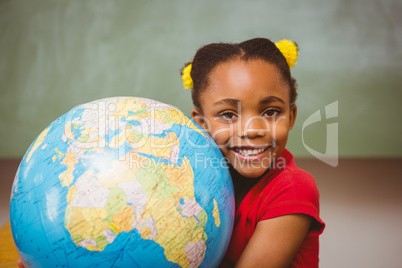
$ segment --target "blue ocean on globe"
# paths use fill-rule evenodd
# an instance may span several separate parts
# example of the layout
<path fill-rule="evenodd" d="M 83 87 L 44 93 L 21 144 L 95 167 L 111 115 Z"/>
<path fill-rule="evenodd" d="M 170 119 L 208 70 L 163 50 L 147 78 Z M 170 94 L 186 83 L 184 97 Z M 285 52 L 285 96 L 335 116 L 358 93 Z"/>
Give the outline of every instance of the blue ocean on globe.
<path fill-rule="evenodd" d="M 113 97 L 90 102 L 74 108 L 50 124 L 33 142 L 22 159 L 14 180 L 10 202 L 10 220 L 13 237 L 21 257 L 27 267 L 217 267 L 222 259 L 227 248 L 231 235 L 234 217 L 234 193 L 229 171 L 221 152 L 213 141 L 197 123 L 174 107 L 150 99 L 130 97 Z"/>

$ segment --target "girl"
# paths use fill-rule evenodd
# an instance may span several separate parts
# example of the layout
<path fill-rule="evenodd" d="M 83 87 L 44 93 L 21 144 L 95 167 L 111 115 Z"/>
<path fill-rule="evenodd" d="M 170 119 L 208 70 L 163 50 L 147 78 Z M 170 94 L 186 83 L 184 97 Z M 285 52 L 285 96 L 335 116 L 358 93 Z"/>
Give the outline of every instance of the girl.
<path fill-rule="evenodd" d="M 258 38 L 237 44 L 215 43 L 203 47 L 198 50 L 192 62 L 182 70 L 182 77 L 186 88 L 192 88 L 192 99 L 195 107 L 190 116 L 201 125 L 212 137 L 230 163 L 230 169 L 234 185 L 236 209 L 234 229 L 229 246 L 221 266 L 226 267 L 318 267 L 318 235 L 322 233 L 325 226 L 319 216 L 319 194 L 313 177 L 308 173 L 296 167 L 291 153 L 285 149 L 289 132 L 294 125 L 297 113 L 296 100 L 296 83 L 289 72 L 297 57 L 297 46 L 291 41 L 282 41 L 276 45 L 268 39 Z"/>
<path fill-rule="evenodd" d="M 291 42 L 281 42 L 276 45 L 267 39 L 257 38 L 237 44 L 210 44 L 198 50 L 192 62 L 183 69 L 182 75 L 186 87 L 191 87 L 194 106 L 191 115 L 212 137 L 230 163 L 230 168 L 235 190 L 236 212 L 233 233 L 227 252 L 221 264 L 222 267 L 318 267 L 318 236 L 324 230 L 324 224 L 319 217 L 319 194 L 314 180 L 310 174 L 296 167 L 292 154 L 285 149 L 288 134 L 295 122 L 297 111 L 295 103 L 297 94 L 295 81 L 291 76 L 288 63 L 293 66 L 297 53 L 297 46 Z M 18 260 L 19 267 L 23 267 L 22 261 Z"/>

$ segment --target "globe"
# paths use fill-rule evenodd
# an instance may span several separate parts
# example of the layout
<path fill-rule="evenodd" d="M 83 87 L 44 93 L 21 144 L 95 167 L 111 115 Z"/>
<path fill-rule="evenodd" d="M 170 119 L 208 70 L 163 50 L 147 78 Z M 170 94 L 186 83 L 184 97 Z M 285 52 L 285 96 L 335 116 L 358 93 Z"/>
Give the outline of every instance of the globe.
<path fill-rule="evenodd" d="M 13 237 L 19 253 L 27 267 L 217 267 L 222 259 L 231 237 L 234 215 L 234 203 L 233 186 L 226 163 L 219 149 L 210 137 L 192 119 L 172 106 L 149 99 L 130 97 L 112 97 L 94 101 L 75 107 L 50 124 L 33 142 L 21 161 L 13 183 L 10 204 L 10 220 Z"/>

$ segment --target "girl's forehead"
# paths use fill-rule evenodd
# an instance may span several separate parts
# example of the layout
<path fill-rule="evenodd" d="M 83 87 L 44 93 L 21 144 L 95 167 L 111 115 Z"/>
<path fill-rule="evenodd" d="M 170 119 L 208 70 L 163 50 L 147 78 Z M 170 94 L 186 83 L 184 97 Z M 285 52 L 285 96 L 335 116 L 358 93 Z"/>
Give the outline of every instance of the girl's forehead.
<path fill-rule="evenodd" d="M 283 78 L 278 68 L 274 65 L 265 61 L 257 59 L 245 61 L 241 60 L 235 60 L 223 63 L 214 68 L 209 77 L 208 85 L 203 94 L 208 98 L 208 101 L 212 101 L 216 99 L 229 97 L 244 100 L 251 98 L 265 98 L 271 95 L 280 97 L 289 100 L 290 94 L 289 86 L 288 85 Z"/>

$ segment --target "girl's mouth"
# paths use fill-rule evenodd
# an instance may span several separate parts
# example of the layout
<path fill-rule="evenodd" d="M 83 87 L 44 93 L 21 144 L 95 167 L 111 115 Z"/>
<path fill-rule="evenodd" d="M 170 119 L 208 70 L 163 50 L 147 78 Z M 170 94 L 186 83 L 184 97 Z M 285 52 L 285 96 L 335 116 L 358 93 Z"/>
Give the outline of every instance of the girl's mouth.
<path fill-rule="evenodd" d="M 232 150 L 233 150 L 238 154 L 244 157 L 254 157 L 258 156 L 263 153 L 270 148 L 271 148 L 271 146 L 268 146 L 264 147 L 257 148 L 249 147 L 233 147 Z"/>

